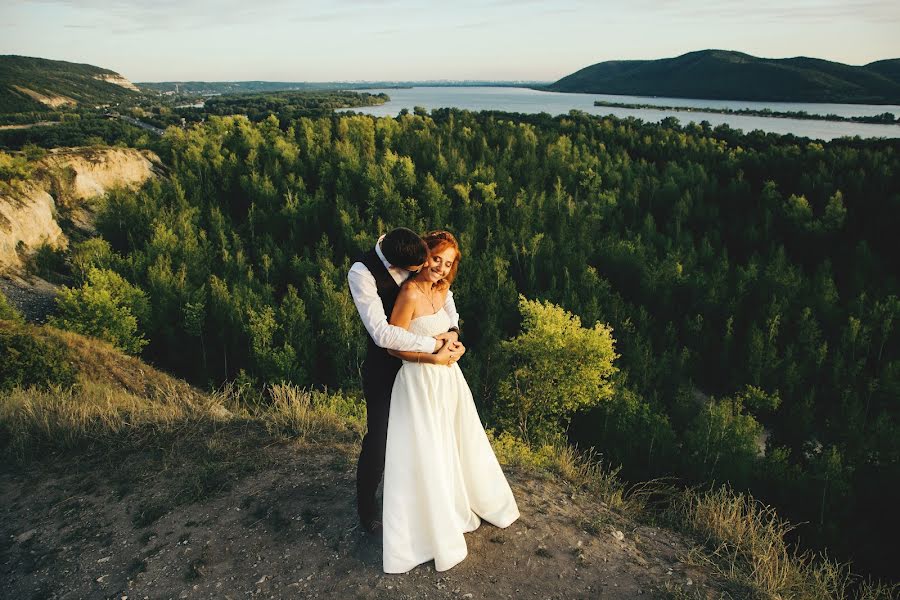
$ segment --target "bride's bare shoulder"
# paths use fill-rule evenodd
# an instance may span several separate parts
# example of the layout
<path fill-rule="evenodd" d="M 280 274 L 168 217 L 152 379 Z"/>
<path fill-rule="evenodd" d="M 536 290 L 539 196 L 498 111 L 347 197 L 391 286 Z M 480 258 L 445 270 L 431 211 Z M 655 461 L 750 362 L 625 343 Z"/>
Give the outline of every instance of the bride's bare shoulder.
<path fill-rule="evenodd" d="M 422 295 L 421 290 L 409 280 L 402 284 L 398 296 L 398 300 L 402 299 L 407 300 L 418 300 Z"/>

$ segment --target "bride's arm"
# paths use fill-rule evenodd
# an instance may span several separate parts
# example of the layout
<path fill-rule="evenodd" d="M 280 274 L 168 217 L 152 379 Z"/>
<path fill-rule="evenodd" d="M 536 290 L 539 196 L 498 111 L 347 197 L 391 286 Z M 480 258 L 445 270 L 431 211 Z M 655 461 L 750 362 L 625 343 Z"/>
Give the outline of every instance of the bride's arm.
<path fill-rule="evenodd" d="M 399 294 L 390 317 L 389 323 L 408 330 L 413 316 L 416 303 L 420 292 L 410 285 L 404 285 Z M 412 362 L 448 365 L 453 354 L 450 350 L 449 344 L 445 344 L 436 354 L 429 354 L 422 352 L 387 350 L 389 354 L 398 358 Z"/>

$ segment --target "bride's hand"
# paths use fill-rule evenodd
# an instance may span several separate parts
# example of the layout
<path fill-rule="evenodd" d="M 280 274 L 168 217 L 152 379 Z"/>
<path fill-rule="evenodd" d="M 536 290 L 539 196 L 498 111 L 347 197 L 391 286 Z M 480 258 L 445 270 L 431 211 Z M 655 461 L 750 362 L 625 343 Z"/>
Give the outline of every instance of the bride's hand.
<path fill-rule="evenodd" d="M 459 360 L 465 352 L 466 350 L 465 346 L 460 342 L 452 342 L 447 344 L 450 352 L 450 357 L 447 366 L 451 366 Z"/>
<path fill-rule="evenodd" d="M 450 343 L 444 343 L 440 350 L 434 355 L 434 362 L 437 364 L 448 366 L 453 363 L 453 357 L 458 354 L 455 350 L 453 350 Z"/>
<path fill-rule="evenodd" d="M 434 363 L 447 366 L 450 366 L 456 362 L 465 353 L 465 348 L 460 342 L 451 342 L 445 344 L 434 356 Z"/>

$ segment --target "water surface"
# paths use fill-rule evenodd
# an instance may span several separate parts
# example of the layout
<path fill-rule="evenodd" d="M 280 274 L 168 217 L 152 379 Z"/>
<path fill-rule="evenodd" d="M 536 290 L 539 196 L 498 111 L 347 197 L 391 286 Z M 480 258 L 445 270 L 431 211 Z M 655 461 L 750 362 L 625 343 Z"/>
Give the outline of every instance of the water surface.
<path fill-rule="evenodd" d="M 383 105 L 348 109 L 357 112 L 378 116 L 396 116 L 404 108 L 410 111 L 419 106 L 429 110 L 448 107 L 477 111 L 492 110 L 534 114 L 544 112 L 554 115 L 565 114 L 574 108 L 589 114 L 639 118 L 648 122 L 657 122 L 666 117 L 676 117 L 682 123 L 707 121 L 713 126 L 724 124 L 748 132 L 756 129 L 779 134 L 791 134 L 824 140 L 847 136 L 900 138 L 900 125 L 891 125 L 782 118 L 698 112 L 683 112 L 660 109 L 631 109 L 593 106 L 595 100 L 623 103 L 712 108 L 745 109 L 783 111 L 804 111 L 815 114 L 835 114 L 841 116 L 872 116 L 888 112 L 900 115 L 900 105 L 831 104 L 737 101 L 547 92 L 523 88 L 497 87 L 415 87 L 403 89 L 382 89 L 354 90 L 388 94 L 391 100 Z"/>

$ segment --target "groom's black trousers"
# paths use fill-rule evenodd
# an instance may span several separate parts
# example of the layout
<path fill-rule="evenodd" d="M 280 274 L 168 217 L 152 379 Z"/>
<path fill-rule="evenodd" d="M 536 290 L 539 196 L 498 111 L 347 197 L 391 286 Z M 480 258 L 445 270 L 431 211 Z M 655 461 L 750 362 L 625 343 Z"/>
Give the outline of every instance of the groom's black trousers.
<path fill-rule="evenodd" d="M 366 361 L 363 367 L 363 390 L 366 402 L 368 431 L 364 437 L 357 467 L 357 506 L 360 519 L 364 524 L 380 517 L 377 512 L 376 492 L 384 472 L 387 432 L 393 383 L 401 363 L 396 359 L 388 361 Z"/>

